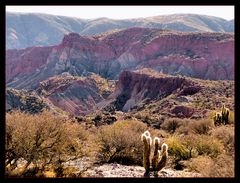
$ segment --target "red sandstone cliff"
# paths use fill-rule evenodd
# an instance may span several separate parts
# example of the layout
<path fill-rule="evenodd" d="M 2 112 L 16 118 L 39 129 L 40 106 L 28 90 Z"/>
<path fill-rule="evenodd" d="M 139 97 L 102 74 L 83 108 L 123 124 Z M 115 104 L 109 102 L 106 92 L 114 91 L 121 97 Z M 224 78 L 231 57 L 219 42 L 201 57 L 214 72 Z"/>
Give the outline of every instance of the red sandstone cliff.
<path fill-rule="evenodd" d="M 55 75 L 67 72 L 73 75 L 81 75 L 86 72 L 93 72 L 109 79 L 117 79 L 119 74 L 123 70 L 133 70 L 141 68 L 151 68 L 159 72 L 176 75 L 179 74 L 198 78 L 218 80 L 219 79 L 234 79 L 234 35 L 229 33 L 183 33 L 156 29 L 140 28 L 132 28 L 98 36 L 89 37 L 83 36 L 73 33 L 65 36 L 61 44 L 51 47 L 34 47 L 23 50 L 7 50 L 6 55 L 7 85 L 18 88 L 36 88 L 39 82 Z"/>
<path fill-rule="evenodd" d="M 145 69 L 133 71 L 123 71 L 120 75 L 115 90 L 107 99 L 107 100 L 98 104 L 101 108 L 106 109 L 115 107 L 116 110 L 120 110 L 126 112 L 138 113 L 140 110 L 144 114 L 150 113 L 148 115 L 160 114 L 166 116 L 185 118 L 199 118 L 206 117 L 207 113 L 206 109 L 215 110 L 221 108 L 222 102 L 224 102 L 232 111 L 234 107 L 234 81 L 225 80 L 217 81 L 204 80 L 181 76 L 173 76 L 159 73 L 153 70 Z"/>

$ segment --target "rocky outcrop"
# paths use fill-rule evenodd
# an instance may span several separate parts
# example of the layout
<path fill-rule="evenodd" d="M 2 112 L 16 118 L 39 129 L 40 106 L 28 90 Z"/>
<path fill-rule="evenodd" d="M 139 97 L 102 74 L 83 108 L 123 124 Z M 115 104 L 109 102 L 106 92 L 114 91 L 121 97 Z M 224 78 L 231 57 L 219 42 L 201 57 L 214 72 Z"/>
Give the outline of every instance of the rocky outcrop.
<path fill-rule="evenodd" d="M 31 113 L 34 114 L 34 113 L 38 113 L 44 110 L 45 109 L 49 109 L 49 106 L 45 103 L 43 99 L 37 95 L 37 93 L 33 91 L 19 90 L 14 89 L 10 88 L 7 88 L 6 91 L 6 111 L 18 110 Z"/>
<path fill-rule="evenodd" d="M 40 72 L 41 68 L 45 66 L 47 63 L 47 59 L 52 50 L 52 47 L 31 47 L 33 48 L 29 48 L 22 50 L 7 50 L 6 53 L 6 82 L 9 83 L 11 82 L 13 87 L 18 88 L 26 88 L 24 87 L 30 84 L 33 85 L 36 85 L 37 81 L 33 80 L 37 77 L 41 77 L 41 73 Z M 31 78 L 27 77 L 31 75 Z M 47 77 L 47 75 L 44 76 Z"/>
<path fill-rule="evenodd" d="M 78 115 L 83 115 L 91 111 L 95 107 L 96 103 L 100 102 L 110 94 L 115 86 L 113 82 L 104 79 L 100 77 L 95 74 L 92 74 L 87 77 L 79 77 L 68 75 L 57 76 L 53 77 L 41 82 L 37 90 L 38 93 L 48 100 L 55 106 L 71 114 Z"/>
<path fill-rule="evenodd" d="M 192 116 L 194 112 L 194 109 L 190 107 L 184 106 L 174 106 L 172 110 L 171 109 L 171 113 L 175 114 L 177 117 L 182 118 L 188 118 Z"/>
<path fill-rule="evenodd" d="M 188 118 L 192 118 L 196 119 L 208 117 L 209 113 L 205 111 L 215 110 L 221 107 L 221 103 L 225 103 L 232 111 L 234 108 L 234 81 L 213 81 L 196 79 L 188 77 L 177 76 L 173 76 L 159 73 L 153 70 L 145 69 L 133 71 L 124 71 L 121 73 L 115 90 L 105 101 L 98 104 L 103 109 L 109 107 L 125 112 L 129 112 L 130 115 L 136 114 L 136 117 L 149 124 L 154 123 L 161 120 L 153 115 L 159 115 L 167 117 Z"/>
<path fill-rule="evenodd" d="M 117 110 L 128 111 L 151 101 L 156 100 L 160 100 L 166 97 L 171 94 L 184 89 L 184 88 L 195 84 L 189 80 L 188 80 L 183 77 L 179 77 L 162 74 L 160 74 L 152 70 L 147 69 L 138 70 L 133 72 L 129 71 L 123 71 L 120 75 L 115 91 L 109 98 L 116 99 L 113 103 Z"/>
<path fill-rule="evenodd" d="M 117 79 L 121 70 L 133 70 L 141 68 L 151 68 L 162 73 L 176 75 L 182 75 L 204 79 L 218 80 L 221 79 L 234 79 L 234 35 L 225 33 L 183 33 L 156 29 L 140 28 L 132 28 L 112 33 L 91 37 L 81 36 L 75 33 L 71 33 L 65 36 L 61 44 L 50 47 L 34 47 L 23 50 L 7 50 L 6 55 L 6 71 L 7 86 L 18 88 L 37 88 L 40 82 L 49 78 L 66 72 L 75 76 L 80 76 L 91 71 L 108 79 Z"/>

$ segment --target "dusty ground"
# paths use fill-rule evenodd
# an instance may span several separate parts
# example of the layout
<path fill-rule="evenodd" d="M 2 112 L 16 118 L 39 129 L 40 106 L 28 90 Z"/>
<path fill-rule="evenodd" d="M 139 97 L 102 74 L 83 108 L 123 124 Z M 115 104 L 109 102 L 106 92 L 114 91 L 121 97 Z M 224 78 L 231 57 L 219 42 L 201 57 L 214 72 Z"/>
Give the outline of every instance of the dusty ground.
<path fill-rule="evenodd" d="M 99 165 L 95 165 L 91 163 L 89 159 L 84 159 L 84 161 L 80 160 L 69 162 L 67 166 L 72 166 L 76 167 L 80 170 L 79 171 L 83 172 L 82 176 L 85 177 L 133 177 L 138 178 L 143 177 L 143 175 L 145 171 L 144 167 L 138 166 L 128 166 L 122 165 L 115 163 Z M 197 173 L 192 172 L 188 172 L 187 170 L 178 171 L 170 168 L 163 168 L 159 173 L 159 177 L 201 177 L 201 175 Z"/>

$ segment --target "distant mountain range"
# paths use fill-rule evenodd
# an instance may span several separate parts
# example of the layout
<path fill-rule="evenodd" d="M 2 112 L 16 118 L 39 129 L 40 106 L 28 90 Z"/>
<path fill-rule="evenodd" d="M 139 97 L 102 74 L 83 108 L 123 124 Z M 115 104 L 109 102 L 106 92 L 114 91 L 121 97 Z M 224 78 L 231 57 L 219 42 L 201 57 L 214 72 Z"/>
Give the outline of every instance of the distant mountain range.
<path fill-rule="evenodd" d="M 45 14 L 29 13 L 14 13 L 6 12 L 6 49 L 19 49 L 38 45 L 45 46 L 56 45 L 63 39 L 64 35 L 73 32 L 83 35 L 96 35 L 101 33 L 118 29 L 124 29 L 134 27 L 156 28 L 161 29 L 169 29 L 184 32 L 234 32 L 234 20 L 228 21 L 221 18 L 211 16 L 191 14 L 176 14 L 134 19 L 116 20 L 105 18 L 91 19 L 83 19 L 71 17 L 57 16 Z"/>

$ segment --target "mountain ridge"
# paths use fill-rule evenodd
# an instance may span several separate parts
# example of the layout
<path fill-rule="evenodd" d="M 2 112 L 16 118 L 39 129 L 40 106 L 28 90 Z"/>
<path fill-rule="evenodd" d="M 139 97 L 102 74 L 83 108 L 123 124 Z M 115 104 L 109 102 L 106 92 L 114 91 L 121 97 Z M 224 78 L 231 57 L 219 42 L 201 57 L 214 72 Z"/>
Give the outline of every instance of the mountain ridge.
<path fill-rule="evenodd" d="M 229 21 L 221 18 L 211 16 L 192 14 L 180 14 L 166 15 L 143 18 L 129 19 L 117 20 L 105 18 L 91 19 L 83 19 L 72 17 L 68 17 L 55 15 L 32 13 L 27 14 L 23 13 L 13 13 L 7 12 L 6 17 L 6 45 L 7 49 L 20 48 L 24 48 L 36 45 L 49 46 L 56 44 L 63 38 L 63 35 L 71 32 L 75 32 L 84 35 L 95 35 L 115 29 L 123 29 L 133 27 L 143 27 L 167 29 L 188 32 L 204 32 L 208 31 L 213 32 L 234 32 L 234 20 Z"/>
<path fill-rule="evenodd" d="M 36 88 L 38 83 L 50 77 L 66 72 L 74 76 L 80 76 L 85 72 L 92 72 L 98 74 L 104 78 L 111 79 L 117 79 L 119 74 L 123 70 L 133 70 L 143 68 L 151 68 L 159 72 L 175 75 L 179 74 L 198 78 L 218 80 L 219 79 L 234 79 L 234 35 L 230 33 L 184 33 L 172 31 L 144 28 L 131 28 L 98 37 L 81 36 L 75 33 L 71 33 L 65 36 L 60 44 L 49 47 L 31 47 L 26 49 L 16 50 L 6 50 L 6 78 L 7 86 L 21 89 L 27 87 Z"/>

